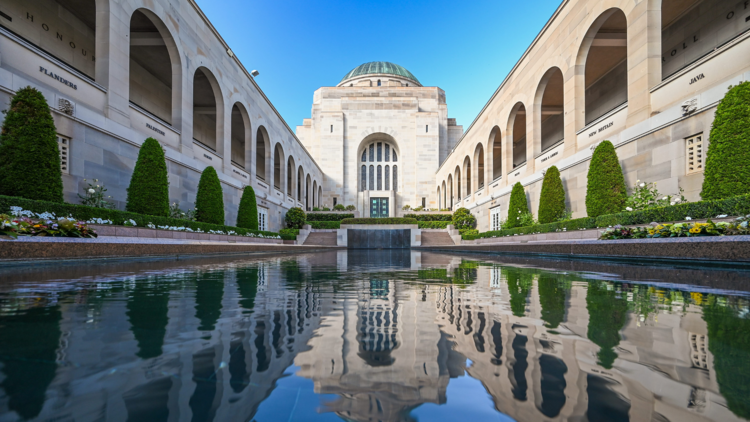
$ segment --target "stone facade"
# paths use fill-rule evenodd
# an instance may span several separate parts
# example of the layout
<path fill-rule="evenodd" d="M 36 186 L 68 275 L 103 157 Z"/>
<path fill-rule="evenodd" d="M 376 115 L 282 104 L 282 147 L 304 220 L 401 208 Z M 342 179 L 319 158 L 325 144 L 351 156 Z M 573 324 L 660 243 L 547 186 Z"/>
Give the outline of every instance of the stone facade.
<path fill-rule="evenodd" d="M 83 179 L 97 179 L 105 184 L 119 209 L 123 209 L 128 185 L 140 146 L 147 137 L 154 137 L 164 146 L 168 163 L 171 201 L 179 203 L 183 210 L 193 208 L 200 174 L 209 164 L 216 168 L 223 186 L 227 225 L 234 225 L 242 188 L 247 185 L 254 186 L 261 212 L 266 216 L 268 230 L 280 230 L 287 209 L 296 205 L 311 206 L 318 200 L 317 186 L 323 181 L 323 173 L 225 42 L 193 1 L 144 0 L 140 1 L 87 0 L 62 4 L 52 0 L 27 1 L 9 0 L 0 5 L 0 102 L 6 109 L 15 90 L 31 85 L 43 93 L 51 107 L 59 135 L 69 141 L 69 164 L 64 178 L 65 200 L 74 204 L 86 185 Z M 294 188 L 298 179 L 305 188 L 298 195 Z"/>

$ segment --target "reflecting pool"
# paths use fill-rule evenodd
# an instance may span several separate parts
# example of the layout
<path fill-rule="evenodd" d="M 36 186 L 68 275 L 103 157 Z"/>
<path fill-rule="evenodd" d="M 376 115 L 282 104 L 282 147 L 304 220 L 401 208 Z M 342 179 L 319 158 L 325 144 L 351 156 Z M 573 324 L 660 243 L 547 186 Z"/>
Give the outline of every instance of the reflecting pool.
<path fill-rule="evenodd" d="M 380 251 L 335 251 L 311 254 L 134 262 L 0 269 L 0 420 L 257 421 L 531 421 L 554 420 L 597 421 L 735 421 L 750 417 L 750 272 L 743 270 L 635 266 L 617 263 L 531 259 L 483 255 L 453 255 L 402 250 Z"/>

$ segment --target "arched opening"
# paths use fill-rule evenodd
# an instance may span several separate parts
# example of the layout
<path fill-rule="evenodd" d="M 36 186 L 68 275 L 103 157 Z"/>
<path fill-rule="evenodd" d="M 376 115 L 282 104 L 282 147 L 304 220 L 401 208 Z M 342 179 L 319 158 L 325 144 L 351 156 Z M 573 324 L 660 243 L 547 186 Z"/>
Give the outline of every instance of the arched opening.
<path fill-rule="evenodd" d="M 449 175 L 447 181 L 447 186 L 449 190 L 448 201 L 446 201 L 446 203 L 452 211 L 453 207 L 454 201 L 454 188 L 453 179 L 452 175 Z"/>
<path fill-rule="evenodd" d="M 493 182 L 501 178 L 502 176 L 502 136 L 499 127 L 495 126 L 491 132 L 488 144 L 488 148 L 491 152 L 492 168 L 492 178 Z"/>
<path fill-rule="evenodd" d="M 180 82 L 179 76 L 181 72 L 179 54 L 172 38 L 162 21 L 150 11 L 143 9 L 134 11 L 130 21 L 129 78 L 129 99 L 131 104 L 155 117 L 163 123 L 170 126 L 179 118 L 179 107 L 173 108 L 173 103 L 179 100 L 179 93 L 176 99 L 172 86 L 179 86 Z M 71 4 L 83 2 L 73 2 L 67 1 Z M 91 3 L 93 8 L 93 1 L 84 3 Z"/>
<path fill-rule="evenodd" d="M 264 127 L 260 126 L 257 131 L 256 136 L 256 176 L 258 179 L 268 183 L 270 176 L 270 143 L 267 133 Z"/>
<path fill-rule="evenodd" d="M 245 109 L 240 103 L 235 103 L 232 108 L 231 121 L 231 162 L 237 166 L 246 169 L 245 153 L 246 149 L 246 143 L 250 136 L 249 118 Z"/>
<path fill-rule="evenodd" d="M 284 158 L 284 153 L 283 148 L 280 143 L 277 143 L 274 149 L 274 157 L 273 161 L 274 171 L 274 176 L 273 180 L 274 188 L 282 192 L 283 182 L 282 176 L 285 173 L 283 168 L 285 163 Z"/>
<path fill-rule="evenodd" d="M 318 186 L 318 194 L 317 199 L 318 203 L 318 207 L 321 207 L 322 195 L 322 186 Z"/>
<path fill-rule="evenodd" d="M 317 185 L 317 181 L 313 181 L 313 185 L 312 194 L 313 196 L 312 201 L 312 205 L 313 207 L 317 207 L 318 198 L 317 193 L 318 188 Z"/>
<path fill-rule="evenodd" d="M 311 179 L 310 175 L 307 175 L 306 179 L 305 188 L 305 207 L 306 211 L 310 211 L 311 209 L 310 203 L 311 201 L 310 194 L 311 196 Z"/>
<path fill-rule="evenodd" d="M 293 199 L 294 195 L 294 171 L 296 167 L 295 162 L 292 156 L 289 156 L 287 163 L 287 196 Z"/>
<path fill-rule="evenodd" d="M 193 86 L 193 134 L 194 140 L 204 147 L 214 152 L 217 152 L 217 139 L 221 139 L 221 129 L 217 123 L 217 117 L 220 113 L 223 102 L 221 98 L 219 86 L 213 74 L 204 67 L 200 67 L 195 71 Z"/>
<path fill-rule="evenodd" d="M 481 143 L 476 146 L 474 154 L 474 160 L 476 168 L 475 178 L 476 182 L 477 190 L 483 189 L 485 185 L 485 164 L 484 149 Z"/>
<path fill-rule="evenodd" d="M 462 198 L 461 180 L 461 170 L 459 166 L 456 166 L 455 172 L 456 190 L 456 201 L 454 201 L 458 204 L 461 200 Z"/>
<path fill-rule="evenodd" d="M 364 139 L 360 146 L 360 153 L 356 156 L 360 157 L 359 186 L 360 191 L 370 190 L 387 191 L 392 190 L 397 191 L 397 177 L 395 173 L 397 167 L 393 165 L 397 160 L 397 148 L 394 140 L 385 134 L 377 133 L 369 136 Z"/>
<path fill-rule="evenodd" d="M 540 82 L 535 100 L 535 129 L 540 133 L 541 151 L 545 151 L 559 144 L 564 139 L 564 82 L 562 73 L 559 68 L 555 67 L 547 71 Z"/>
<path fill-rule="evenodd" d="M 297 202 L 301 204 L 303 199 L 303 194 L 304 176 L 304 172 L 301 166 L 298 168 L 297 177 Z"/>
<path fill-rule="evenodd" d="M 586 54 L 585 67 L 585 124 L 588 125 L 602 116 L 627 102 L 628 96 L 627 37 L 627 20 L 625 15 L 620 9 L 611 9 L 603 14 L 592 26 L 587 37 L 586 44 L 590 44 Z"/>
<path fill-rule="evenodd" d="M 442 204 L 443 204 L 440 209 L 443 209 L 448 207 L 447 194 L 446 187 L 446 183 L 447 182 L 443 181 L 442 186 L 442 194 L 443 192 L 442 200 Z"/>
<path fill-rule="evenodd" d="M 472 189 L 471 176 L 472 175 L 471 168 L 471 160 L 469 156 L 465 156 L 463 167 L 463 172 L 465 179 L 465 187 L 466 185 L 464 196 L 468 197 L 472 193 Z"/>
<path fill-rule="evenodd" d="M 527 158 L 526 125 L 526 110 L 524 104 L 518 102 L 514 107 L 514 111 L 511 115 L 508 131 L 511 137 L 512 152 L 512 164 L 514 169 L 526 163 Z"/>

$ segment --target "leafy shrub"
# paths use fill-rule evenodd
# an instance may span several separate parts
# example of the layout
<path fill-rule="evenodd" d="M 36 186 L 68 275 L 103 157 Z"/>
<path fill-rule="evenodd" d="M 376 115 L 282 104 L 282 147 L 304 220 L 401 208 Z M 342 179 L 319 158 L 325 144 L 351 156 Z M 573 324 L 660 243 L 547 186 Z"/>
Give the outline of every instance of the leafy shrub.
<path fill-rule="evenodd" d="M 114 203 L 104 198 L 113 198 L 105 194 L 107 190 L 103 183 L 99 184 L 97 179 L 93 179 L 93 183 L 87 183 L 88 187 L 84 191 L 84 195 L 77 194 L 83 206 L 84 205 L 99 208 L 106 208 L 111 209 L 115 207 Z M 87 179 L 82 179 L 86 182 L 87 182 Z"/>
<path fill-rule="evenodd" d="M 216 171 L 212 166 L 208 166 L 202 173 L 199 183 L 196 198 L 196 219 L 201 222 L 224 225 L 224 213 L 223 194 L 220 182 Z"/>
<path fill-rule="evenodd" d="M 624 209 L 627 196 L 623 173 L 616 152 L 612 143 L 606 140 L 597 146 L 592 157 L 587 177 L 587 186 L 586 205 L 588 217 L 593 217 L 620 212 Z"/>
<path fill-rule="evenodd" d="M 418 225 L 420 229 L 446 229 L 448 225 L 449 225 L 453 222 L 449 221 L 419 221 L 418 219 Z"/>
<path fill-rule="evenodd" d="M 424 207 L 420 205 L 420 206 L 413 208 L 412 211 L 416 212 L 420 212 L 424 210 Z"/>
<path fill-rule="evenodd" d="M 410 205 L 404 205 L 402 208 L 403 211 L 407 211 L 411 209 Z"/>
<path fill-rule="evenodd" d="M 348 205 L 344 208 L 348 211 L 352 211 L 356 210 L 356 207 L 353 205 Z"/>
<path fill-rule="evenodd" d="M 418 224 L 417 220 L 409 218 L 349 218 L 341 221 L 340 225 L 384 225 L 394 224 L 406 225 L 404 224 L 412 225 L 416 225 Z"/>
<path fill-rule="evenodd" d="M 633 188 L 632 192 L 627 198 L 625 204 L 625 211 L 643 210 L 643 209 L 667 206 L 687 202 L 687 199 L 682 195 L 683 189 L 679 188 L 679 197 L 671 195 L 664 196 L 659 193 L 656 187 L 656 183 L 648 183 L 637 180 Z"/>
<path fill-rule="evenodd" d="M 169 186 L 166 162 L 164 152 L 158 141 L 153 138 L 147 138 L 140 149 L 127 192 L 126 211 L 165 217 L 169 215 Z M 221 222 L 205 221 L 217 224 L 223 224 L 223 213 Z"/>
<path fill-rule="evenodd" d="M 308 224 L 314 229 L 339 229 L 342 222 L 338 221 L 307 221 L 307 225 Z"/>
<path fill-rule="evenodd" d="M 578 219 L 550 223 L 546 224 L 536 225 L 493 231 L 484 232 L 479 235 L 479 238 L 490 238 L 540 233 L 546 233 L 560 231 L 568 231 L 584 229 L 592 229 L 597 227 L 597 219 L 587 217 Z"/>
<path fill-rule="evenodd" d="M 710 142 L 707 151 L 705 173 L 701 198 L 705 200 L 715 200 L 750 193 L 750 164 L 750 108 L 750 82 L 745 82 L 729 89 L 725 96 L 718 105 L 710 134 Z"/>
<path fill-rule="evenodd" d="M 237 227 L 248 228 L 246 229 L 257 230 L 258 228 L 258 216 L 257 201 L 254 190 L 251 186 L 246 186 L 243 190 L 243 194 L 240 201 L 237 218 Z"/>
<path fill-rule="evenodd" d="M 459 233 L 462 237 L 462 239 L 468 240 L 477 238 L 479 235 L 479 231 L 476 229 L 462 229 L 464 230 L 459 230 Z"/>
<path fill-rule="evenodd" d="M 111 221 L 115 225 L 124 225 L 131 220 L 139 227 L 147 227 L 149 223 L 158 226 L 167 226 L 186 227 L 195 231 L 199 230 L 206 232 L 211 230 L 224 232 L 233 231 L 240 235 L 261 235 L 271 237 L 277 236 L 277 233 L 265 231 L 251 230 L 234 227 L 173 218 L 140 214 L 110 209 L 89 207 L 88 206 L 32 200 L 16 197 L 0 196 L 0 213 L 8 213 L 13 205 L 35 213 L 53 213 L 58 216 L 72 217 L 77 220 L 86 221 L 98 219 Z"/>
<path fill-rule="evenodd" d="M 526 195 L 525 191 L 520 182 L 517 182 L 512 189 L 509 203 L 508 216 L 505 227 L 509 228 L 520 227 L 522 223 L 521 220 L 522 214 L 527 214 L 529 213 Z"/>
<path fill-rule="evenodd" d="M 413 218 L 419 221 L 446 221 L 451 222 L 453 219 L 453 215 L 449 214 L 407 214 L 403 216 L 406 218 Z"/>
<path fill-rule="evenodd" d="M 565 199 L 565 193 L 559 171 L 556 166 L 551 166 L 545 173 L 542 186 L 538 211 L 538 215 L 539 223 L 544 224 L 556 221 L 565 214 L 566 210 Z"/>
<path fill-rule="evenodd" d="M 334 212 L 335 211 L 345 211 L 346 209 L 346 207 L 342 204 L 338 204 L 333 207 Z"/>
<path fill-rule="evenodd" d="M 456 230 L 472 229 L 476 227 L 477 222 L 475 216 L 472 215 L 468 209 L 462 207 L 455 211 L 452 217 L 452 223 Z"/>
<path fill-rule="evenodd" d="M 327 212 L 327 211 L 331 211 L 331 209 L 327 207 L 323 207 L 322 210 L 322 211 Z"/>
<path fill-rule="evenodd" d="M 313 212 L 317 212 L 322 210 L 318 207 L 313 207 L 312 210 Z"/>
<path fill-rule="evenodd" d="M 279 232 L 280 237 L 284 240 L 296 240 L 298 235 L 299 235 L 299 229 L 298 229 L 284 228 L 286 229 L 281 229 Z"/>
<path fill-rule="evenodd" d="M 195 210 L 190 209 L 186 212 L 181 210 L 178 204 L 175 202 L 170 205 L 170 209 L 169 218 L 175 219 L 195 221 Z"/>
<path fill-rule="evenodd" d="M 536 220 L 531 212 L 525 212 L 527 213 L 523 213 L 518 217 L 517 218 L 517 222 L 518 226 L 522 227 L 535 226 L 539 225 L 539 221 Z"/>
<path fill-rule="evenodd" d="M 302 229 L 304 224 L 305 224 L 306 218 L 305 212 L 299 207 L 294 207 L 289 210 L 286 215 L 285 218 L 287 228 L 298 229 Z"/>
<path fill-rule="evenodd" d="M 10 106 L 6 113 L 0 136 L 0 195 L 16 196 L 31 199 L 63 203 L 63 189 L 61 165 L 55 125 L 48 105 L 41 92 L 30 86 L 18 90 L 11 100 Z"/>
<path fill-rule="evenodd" d="M 354 218 L 354 214 L 337 214 L 307 214 L 306 219 L 308 222 L 317 221 L 340 221 L 347 218 Z"/>

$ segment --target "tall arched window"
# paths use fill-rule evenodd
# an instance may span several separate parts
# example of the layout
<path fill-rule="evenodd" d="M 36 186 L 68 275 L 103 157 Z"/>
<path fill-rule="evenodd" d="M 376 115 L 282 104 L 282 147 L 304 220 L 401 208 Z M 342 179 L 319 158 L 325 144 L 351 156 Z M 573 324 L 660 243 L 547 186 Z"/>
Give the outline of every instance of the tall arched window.
<path fill-rule="evenodd" d="M 385 160 L 386 162 L 390 161 L 390 146 L 389 144 L 385 144 Z"/>
<path fill-rule="evenodd" d="M 388 164 L 397 160 L 397 156 L 395 146 L 386 141 L 374 142 L 364 146 L 362 150 L 362 165 L 359 184 L 361 191 L 368 190 L 393 190 L 397 189 L 396 176 L 390 172 L 395 171 L 395 166 Z M 388 165 L 379 165 L 375 163 L 385 163 Z M 367 170 L 367 165 L 371 166 L 369 172 Z"/>
<path fill-rule="evenodd" d="M 394 149 L 393 154 L 393 161 L 396 162 L 398 161 L 396 152 Z"/>
<path fill-rule="evenodd" d="M 395 164 L 393 167 L 393 190 L 394 192 L 398 192 L 398 172 L 397 167 Z"/>
<path fill-rule="evenodd" d="M 369 147 L 369 161 L 374 161 L 374 144 L 371 144 Z"/>
<path fill-rule="evenodd" d="M 368 161 L 367 160 L 367 152 L 365 149 L 362 153 L 362 157 L 361 161 L 364 162 Z"/>
<path fill-rule="evenodd" d="M 381 80 L 377 80 L 377 86 L 381 86 Z"/>
<path fill-rule="evenodd" d="M 377 168 L 377 190 L 382 190 L 382 166 L 378 165 Z"/>
<path fill-rule="evenodd" d="M 374 185 L 375 178 L 374 171 L 374 167 L 372 164 L 369 169 L 369 190 L 375 190 L 375 183 Z"/>
<path fill-rule="evenodd" d="M 386 165 L 385 168 L 385 184 L 384 188 L 386 191 L 390 190 L 390 166 Z"/>
<path fill-rule="evenodd" d="M 362 165 L 361 170 L 361 178 L 360 191 L 365 191 L 367 187 L 366 183 L 367 181 L 366 165 Z"/>
<path fill-rule="evenodd" d="M 377 143 L 377 161 L 380 162 L 382 161 L 382 143 Z"/>

